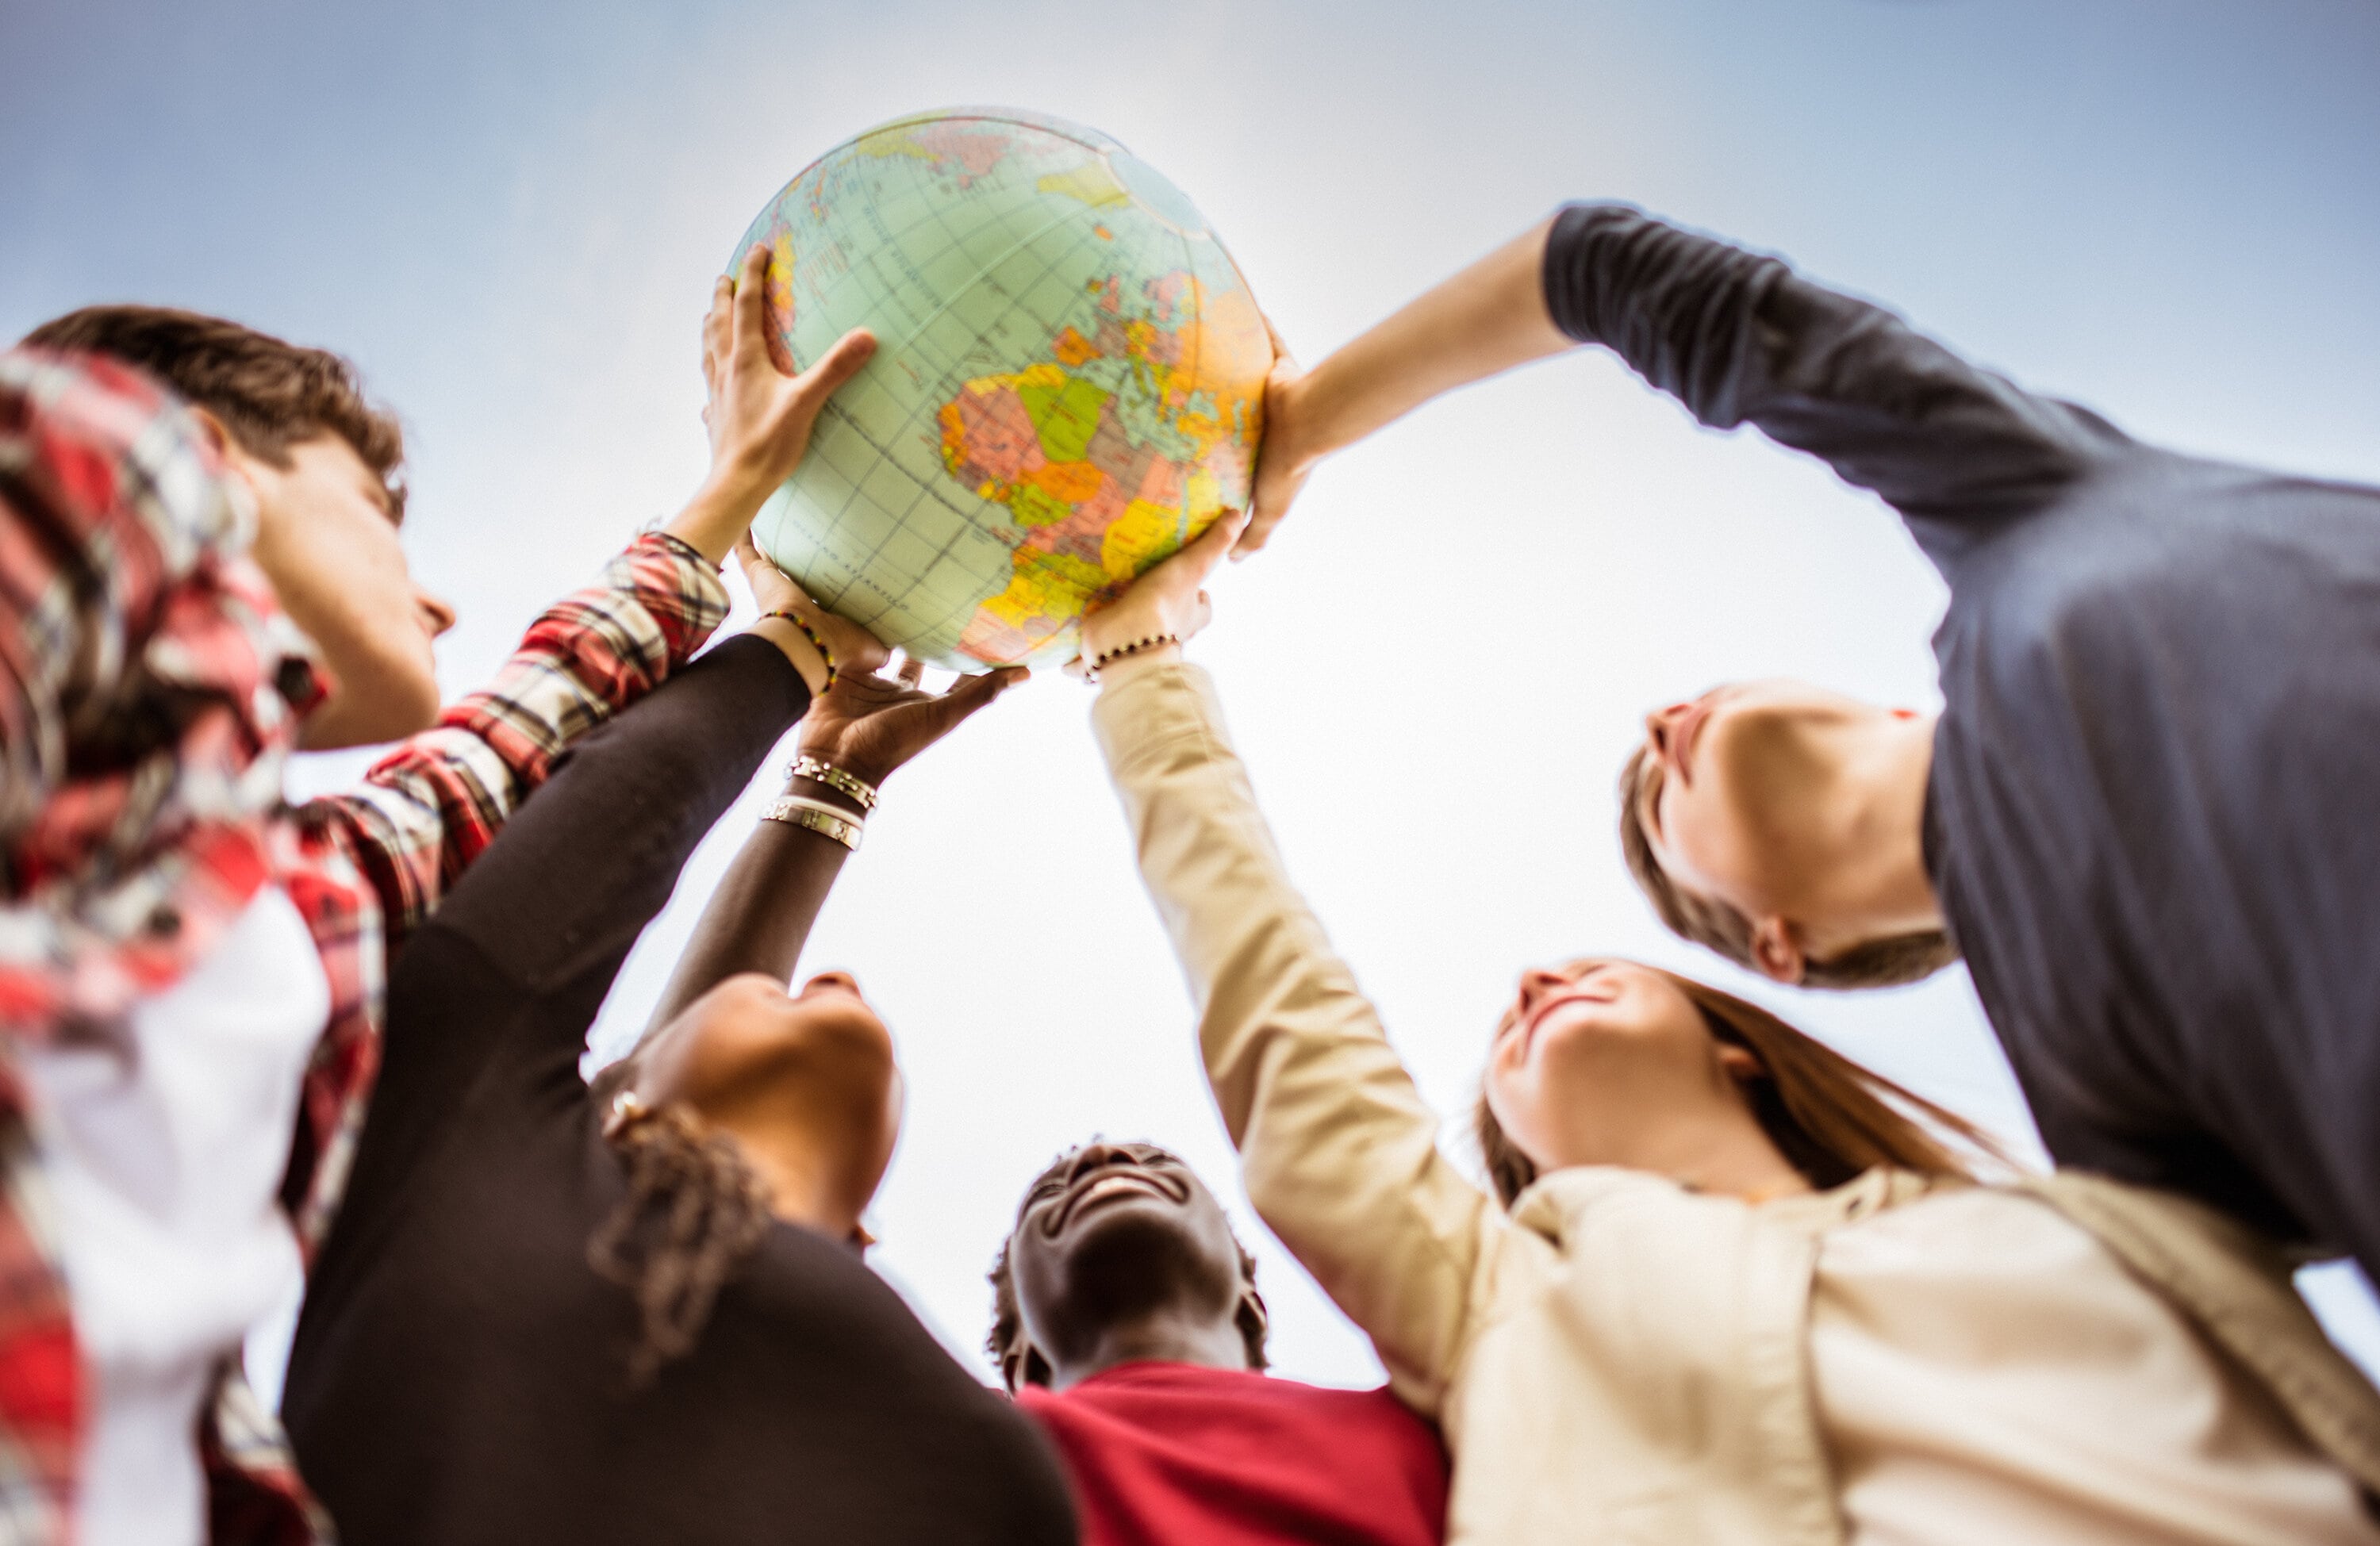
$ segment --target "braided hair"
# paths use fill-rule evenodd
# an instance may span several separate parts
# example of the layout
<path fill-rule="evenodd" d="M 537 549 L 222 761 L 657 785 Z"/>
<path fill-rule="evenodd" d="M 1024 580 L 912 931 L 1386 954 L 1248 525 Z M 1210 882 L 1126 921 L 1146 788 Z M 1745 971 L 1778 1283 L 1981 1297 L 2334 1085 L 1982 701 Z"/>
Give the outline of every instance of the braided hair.
<path fill-rule="evenodd" d="M 691 1113 L 676 1104 L 653 1110 L 624 1093 L 606 1121 L 605 1138 L 623 1159 L 628 1193 L 590 1238 L 587 1257 L 597 1274 L 628 1288 L 638 1308 L 641 1327 L 628 1364 L 631 1387 L 642 1388 L 668 1362 L 692 1350 L 722 1285 L 737 1262 L 762 1239 L 771 1218 L 767 1190 L 730 1136 L 708 1131 Z"/>

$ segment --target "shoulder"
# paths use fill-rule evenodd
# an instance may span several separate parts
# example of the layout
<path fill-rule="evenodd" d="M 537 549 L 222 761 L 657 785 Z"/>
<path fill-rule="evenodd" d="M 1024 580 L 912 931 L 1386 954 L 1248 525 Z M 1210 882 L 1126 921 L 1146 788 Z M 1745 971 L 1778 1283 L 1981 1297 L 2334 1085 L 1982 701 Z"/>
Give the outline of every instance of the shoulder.
<path fill-rule="evenodd" d="M 221 462 L 183 403 L 151 377 L 124 364 L 102 356 L 19 348 L 0 353 L 0 474 L 10 500 L 38 500 L 49 516 L 81 529 L 112 515 L 135 519 L 158 541 L 169 568 L 186 568 L 200 549 L 242 549 L 252 535 L 253 513 L 242 491 L 223 476 Z"/>

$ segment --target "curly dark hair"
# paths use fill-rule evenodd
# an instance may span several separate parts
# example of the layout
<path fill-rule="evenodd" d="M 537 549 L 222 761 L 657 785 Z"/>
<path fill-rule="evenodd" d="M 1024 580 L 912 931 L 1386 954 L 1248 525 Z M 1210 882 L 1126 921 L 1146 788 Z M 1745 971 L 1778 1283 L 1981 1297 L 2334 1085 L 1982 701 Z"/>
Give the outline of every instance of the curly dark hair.
<path fill-rule="evenodd" d="M 689 1352 L 701 1334 L 722 1284 L 739 1260 L 762 1239 L 771 1220 L 767 1189 L 729 1135 L 707 1131 L 693 1115 L 673 1105 L 657 1110 L 635 1109 L 607 1128 L 607 1138 L 625 1168 L 628 1192 L 589 1240 L 587 1258 L 597 1274 L 629 1289 L 640 1316 L 639 1339 L 629 1354 L 630 1386 L 648 1385 L 664 1364 Z"/>
<path fill-rule="evenodd" d="M 1053 1374 L 1044 1357 L 1026 1337 L 1006 1244 L 1004 1240 L 989 1274 L 994 1296 L 994 1318 L 985 1347 L 1000 1367 L 1005 1387 L 1013 1394 L 1026 1383 L 1047 1387 Z M 1263 1314 L 1244 1299 L 1234 1315 L 1246 1349 L 1249 1369 L 1261 1371 L 1269 1366 L 1267 1355 L 1268 1323 Z M 1027 1185 L 1017 1215 L 1020 1221 L 1036 1190 L 1071 1166 L 1087 1145 L 1079 1145 L 1060 1154 Z M 1252 1289 L 1256 1281 L 1257 1259 L 1234 1233 L 1232 1239 L 1239 1256 L 1242 1282 Z M 1180 1166 L 1180 1157 L 1153 1144 L 1130 1145 Z"/>
<path fill-rule="evenodd" d="M 353 363 L 327 350 L 298 345 L 227 320 L 181 309 L 135 305 L 102 305 L 78 309 L 35 328 L 21 342 L 33 347 L 102 355 L 134 366 L 161 380 L 182 398 L 212 413 L 247 452 L 275 466 L 287 467 L 291 445 L 326 432 L 342 437 L 382 484 L 392 516 L 401 515 L 404 502 L 402 428 L 394 415 L 368 400 Z"/>

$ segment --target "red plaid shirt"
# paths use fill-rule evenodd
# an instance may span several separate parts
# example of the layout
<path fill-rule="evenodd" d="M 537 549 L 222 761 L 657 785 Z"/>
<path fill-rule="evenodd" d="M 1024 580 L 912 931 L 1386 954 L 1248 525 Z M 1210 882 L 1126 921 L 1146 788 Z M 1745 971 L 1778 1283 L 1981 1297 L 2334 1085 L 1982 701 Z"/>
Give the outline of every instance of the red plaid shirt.
<path fill-rule="evenodd" d="M 136 998 L 176 982 L 268 882 L 284 888 L 312 930 L 332 990 L 332 1018 L 307 1070 L 285 1200 L 310 1258 L 334 1214 L 380 1060 L 382 988 L 392 955 L 570 743 L 681 665 L 724 617 L 726 596 L 714 570 L 674 537 L 641 536 L 590 586 L 545 612 L 493 682 L 380 761 L 354 792 L 286 806 L 280 779 L 303 712 L 322 696 L 310 644 L 288 625 L 245 552 L 254 518 L 180 406 L 138 374 L 107 362 L 18 351 L 0 356 L 0 1539 L 35 1543 L 70 1540 L 76 1460 L 88 1412 L 71 1320 L 7 1045 L 79 1024 L 105 1032 Z M 232 1360 L 205 1431 L 215 1542 L 307 1542 L 329 1534 L 297 1478 L 277 1424 L 248 1391 Z"/>

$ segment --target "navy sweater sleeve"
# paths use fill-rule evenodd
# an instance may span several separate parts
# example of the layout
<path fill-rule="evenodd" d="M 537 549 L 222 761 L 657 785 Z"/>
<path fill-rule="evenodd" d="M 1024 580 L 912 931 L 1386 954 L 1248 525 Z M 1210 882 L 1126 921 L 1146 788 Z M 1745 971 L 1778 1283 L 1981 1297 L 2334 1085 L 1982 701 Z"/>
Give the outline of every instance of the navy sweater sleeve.
<path fill-rule="evenodd" d="M 1662 223 L 1625 205 L 1583 204 L 1564 208 L 1550 231 L 1542 270 L 1545 297 L 1554 323 L 1572 338 L 1609 347 L 1653 385 L 1676 397 L 1706 426 L 1730 429 L 1748 421 L 1781 444 L 1823 458 L 1847 481 L 1877 493 L 1910 520 L 1938 562 L 1940 542 L 2043 506 L 2124 438 L 2086 410 L 2037 396 L 1970 364 L 1879 308 L 1803 281 L 1781 261 Z"/>

